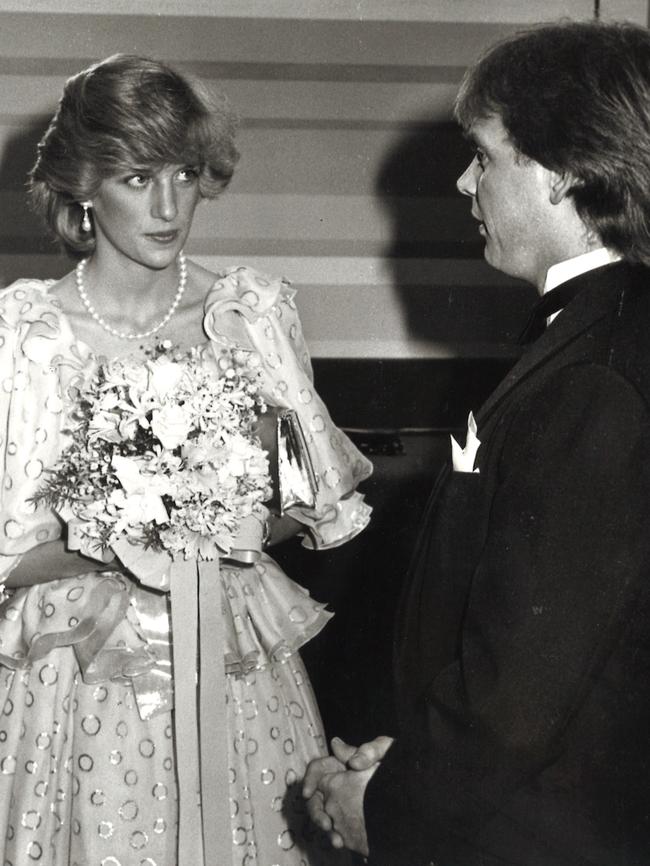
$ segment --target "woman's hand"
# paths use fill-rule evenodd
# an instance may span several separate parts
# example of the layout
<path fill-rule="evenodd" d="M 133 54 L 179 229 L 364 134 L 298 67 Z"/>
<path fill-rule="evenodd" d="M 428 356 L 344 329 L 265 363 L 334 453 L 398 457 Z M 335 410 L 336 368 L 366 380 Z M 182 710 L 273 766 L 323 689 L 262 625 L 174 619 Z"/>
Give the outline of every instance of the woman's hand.
<path fill-rule="evenodd" d="M 44 583 L 63 578 L 76 577 L 84 573 L 107 571 L 116 571 L 125 572 L 118 558 L 114 558 L 107 562 L 101 562 L 68 550 L 63 539 L 42 543 L 24 553 L 16 566 L 9 574 L 4 582 L 9 590 Z"/>
<path fill-rule="evenodd" d="M 280 516 L 271 511 L 267 519 L 268 525 L 268 530 L 267 539 L 265 547 L 269 547 L 287 540 L 293 537 L 297 534 L 304 528 L 302 524 L 287 514 Z"/>

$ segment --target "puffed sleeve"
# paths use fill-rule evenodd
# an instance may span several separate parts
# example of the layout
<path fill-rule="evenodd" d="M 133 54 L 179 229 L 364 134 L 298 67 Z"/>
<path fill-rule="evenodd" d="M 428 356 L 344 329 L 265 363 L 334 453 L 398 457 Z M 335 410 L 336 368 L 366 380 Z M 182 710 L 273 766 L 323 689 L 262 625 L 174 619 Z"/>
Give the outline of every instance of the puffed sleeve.
<path fill-rule="evenodd" d="M 295 506 L 286 511 L 304 525 L 303 546 L 320 549 L 337 546 L 359 533 L 368 523 L 371 510 L 356 487 L 372 473 L 372 465 L 333 422 L 326 407 L 314 387 L 311 363 L 294 300 L 294 291 L 286 280 L 266 276 L 246 267 L 232 268 L 218 278 L 206 300 L 205 330 L 215 349 L 232 345 L 257 353 L 262 371 L 264 397 L 270 405 L 293 409 L 297 414 L 304 432 L 317 481 L 316 503 L 314 509 Z"/>
<path fill-rule="evenodd" d="M 2 462 L 2 478 L 0 484 L 0 580 L 8 575 L 24 552 L 39 544 L 60 537 L 60 524 L 51 509 L 33 504 L 32 498 L 43 482 L 45 470 L 55 462 L 61 449 L 65 419 L 65 398 L 67 391 L 81 375 L 85 363 L 55 299 L 47 294 L 47 284 L 38 281 L 20 280 L 0 293 L 0 458 Z"/>

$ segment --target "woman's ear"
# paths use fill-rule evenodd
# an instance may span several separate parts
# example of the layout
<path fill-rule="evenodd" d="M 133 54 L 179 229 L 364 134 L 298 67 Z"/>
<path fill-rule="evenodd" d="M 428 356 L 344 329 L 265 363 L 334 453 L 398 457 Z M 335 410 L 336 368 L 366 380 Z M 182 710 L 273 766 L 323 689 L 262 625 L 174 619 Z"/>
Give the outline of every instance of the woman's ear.
<path fill-rule="evenodd" d="M 549 197 L 552 204 L 557 205 L 570 193 L 573 188 L 579 185 L 574 176 L 568 172 L 561 173 L 553 172 L 551 176 L 550 196 Z"/>

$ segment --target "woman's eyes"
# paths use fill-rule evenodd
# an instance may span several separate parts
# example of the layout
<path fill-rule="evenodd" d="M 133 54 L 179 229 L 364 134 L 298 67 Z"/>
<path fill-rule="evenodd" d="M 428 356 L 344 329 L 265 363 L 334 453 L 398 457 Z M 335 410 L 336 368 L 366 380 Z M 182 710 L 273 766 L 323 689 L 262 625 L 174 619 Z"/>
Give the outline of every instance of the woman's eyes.
<path fill-rule="evenodd" d="M 154 179 L 154 175 L 141 172 L 128 175 L 125 179 L 126 185 L 133 189 L 145 189 Z M 174 173 L 174 180 L 183 184 L 191 184 L 195 182 L 199 174 L 198 168 L 188 166 L 180 169 Z"/>
<path fill-rule="evenodd" d="M 131 175 L 125 179 L 126 184 L 132 188 L 136 189 L 140 189 L 145 187 L 150 180 L 150 176 L 143 174 L 135 174 Z"/>
<path fill-rule="evenodd" d="M 478 147 L 475 151 L 475 158 L 479 167 L 484 168 L 486 160 L 486 156 L 484 152 Z"/>
<path fill-rule="evenodd" d="M 176 177 L 180 180 L 184 182 L 192 182 L 196 180 L 198 176 L 198 169 L 191 167 L 185 167 L 177 172 Z"/>

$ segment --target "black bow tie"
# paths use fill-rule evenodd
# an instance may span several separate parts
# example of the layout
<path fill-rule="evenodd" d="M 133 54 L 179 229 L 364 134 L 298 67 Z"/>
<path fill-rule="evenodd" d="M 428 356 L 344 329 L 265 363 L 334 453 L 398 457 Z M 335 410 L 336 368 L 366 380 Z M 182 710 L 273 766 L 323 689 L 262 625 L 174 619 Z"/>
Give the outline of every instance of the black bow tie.
<path fill-rule="evenodd" d="M 520 335 L 518 341 L 520 345 L 532 342 L 538 338 L 544 331 L 549 317 L 563 309 L 573 298 L 584 285 L 582 281 L 573 279 L 561 284 L 543 295 L 534 306 L 525 326 Z"/>

